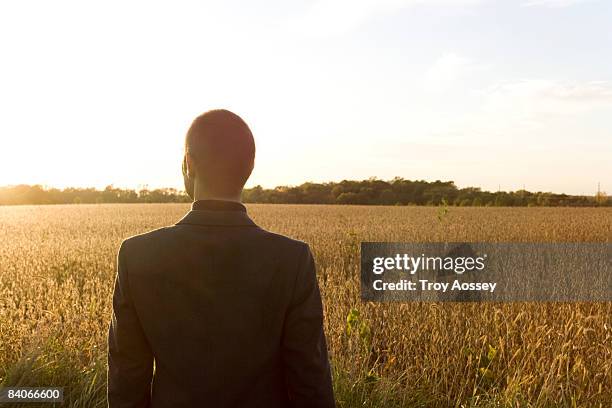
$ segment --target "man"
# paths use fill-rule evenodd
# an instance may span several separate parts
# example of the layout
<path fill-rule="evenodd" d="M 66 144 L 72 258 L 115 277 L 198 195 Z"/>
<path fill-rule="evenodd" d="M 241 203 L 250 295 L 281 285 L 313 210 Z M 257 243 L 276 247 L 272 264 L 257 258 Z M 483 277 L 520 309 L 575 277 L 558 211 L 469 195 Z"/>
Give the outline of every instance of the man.
<path fill-rule="evenodd" d="M 186 190 L 194 200 L 191 211 L 175 225 L 130 238 L 122 243 L 118 256 L 118 269 L 113 300 L 113 314 L 109 332 L 108 368 L 108 399 L 110 408 L 137 407 L 172 408 L 189 407 L 334 407 L 334 401 L 324 332 L 322 307 L 313 258 L 307 244 L 260 229 L 248 216 L 240 200 L 242 189 L 254 166 L 255 146 L 251 131 L 241 118 L 226 110 L 213 110 L 196 118 L 187 132 L 183 172 Z"/>

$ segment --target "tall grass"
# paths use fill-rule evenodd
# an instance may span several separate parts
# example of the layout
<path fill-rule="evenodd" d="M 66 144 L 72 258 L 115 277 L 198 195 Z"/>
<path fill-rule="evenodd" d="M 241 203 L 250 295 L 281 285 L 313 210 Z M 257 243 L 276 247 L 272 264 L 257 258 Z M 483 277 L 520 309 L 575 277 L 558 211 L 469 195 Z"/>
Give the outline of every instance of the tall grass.
<path fill-rule="evenodd" d="M 315 253 L 326 316 L 325 322 L 334 373 L 335 390 L 339 407 L 557 407 L 612 407 L 612 303 L 488 303 L 466 304 L 438 303 L 383 304 L 361 303 L 359 296 L 359 245 L 361 241 L 435 242 L 440 241 L 535 242 L 609 242 L 612 237 L 612 209 L 522 208 L 453 208 L 440 215 L 440 208 L 402 207 L 251 205 L 248 210 L 257 223 L 266 228 L 307 241 Z M 100 205 L 0 207 L 0 385 L 65 386 L 65 407 L 105 407 L 106 336 L 110 313 L 116 251 L 122 238 L 175 222 L 189 209 L 185 204 L 154 205 Z"/>

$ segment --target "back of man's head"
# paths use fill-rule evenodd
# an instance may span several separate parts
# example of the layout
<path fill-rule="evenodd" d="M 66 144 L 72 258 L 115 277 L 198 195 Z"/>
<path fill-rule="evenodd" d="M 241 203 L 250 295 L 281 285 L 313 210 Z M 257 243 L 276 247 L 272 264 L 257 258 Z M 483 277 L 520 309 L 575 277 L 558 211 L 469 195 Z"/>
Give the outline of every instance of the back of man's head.
<path fill-rule="evenodd" d="M 185 143 L 185 152 L 190 156 L 198 181 L 208 192 L 222 196 L 234 195 L 242 190 L 254 167 L 255 149 L 254 138 L 247 124 L 237 115 L 227 110 L 221 109 L 209 111 L 197 117 L 191 125 L 187 133 Z"/>

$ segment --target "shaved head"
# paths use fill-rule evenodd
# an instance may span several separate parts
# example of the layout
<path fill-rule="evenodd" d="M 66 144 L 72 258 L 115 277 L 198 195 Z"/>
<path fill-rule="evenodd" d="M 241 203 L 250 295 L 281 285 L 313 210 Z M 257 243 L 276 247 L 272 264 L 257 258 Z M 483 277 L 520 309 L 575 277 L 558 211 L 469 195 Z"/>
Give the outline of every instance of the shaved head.
<path fill-rule="evenodd" d="M 188 180 L 185 168 L 187 160 L 189 160 L 189 173 L 195 173 L 198 180 L 208 191 L 221 195 L 235 194 L 241 192 L 254 167 L 255 145 L 253 136 L 247 124 L 237 115 L 227 110 L 220 109 L 206 112 L 195 119 L 188 130 L 185 141 L 185 154 L 184 171 L 186 187 L 189 194 Z"/>

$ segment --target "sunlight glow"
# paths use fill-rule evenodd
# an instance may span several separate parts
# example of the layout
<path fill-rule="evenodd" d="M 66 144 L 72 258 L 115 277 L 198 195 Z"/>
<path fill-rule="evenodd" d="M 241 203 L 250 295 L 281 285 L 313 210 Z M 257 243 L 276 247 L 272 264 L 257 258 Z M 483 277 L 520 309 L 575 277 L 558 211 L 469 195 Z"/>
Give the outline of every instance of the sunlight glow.
<path fill-rule="evenodd" d="M 94 4 L 74 1 L 0 3 L 0 112 L 0 185 L 25 183 L 55 186 L 182 186 L 180 171 L 183 136 L 193 117 L 209 109 L 221 107 L 235 111 L 250 124 L 257 142 L 256 168 L 248 185 L 271 186 L 369 177 L 454 180 L 458 185 L 513 190 L 521 188 L 592 195 L 598 182 L 612 191 L 612 121 L 612 46 L 610 42 L 612 6 L 609 2 L 547 1 L 514 2 L 460 1 L 329 1 L 305 2 L 188 2 L 172 3 L 114 1 Z"/>

